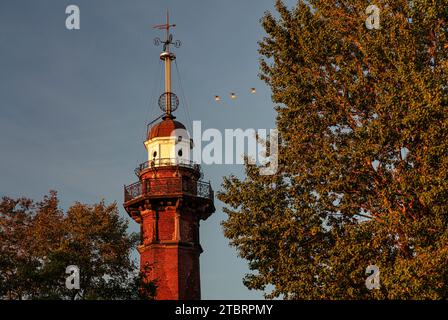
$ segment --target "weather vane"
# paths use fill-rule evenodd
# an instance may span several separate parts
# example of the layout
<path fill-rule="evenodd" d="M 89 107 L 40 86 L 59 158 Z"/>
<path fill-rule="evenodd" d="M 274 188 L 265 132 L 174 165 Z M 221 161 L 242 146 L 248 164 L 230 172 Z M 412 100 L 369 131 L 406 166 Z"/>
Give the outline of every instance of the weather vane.
<path fill-rule="evenodd" d="M 173 37 L 169 30 L 173 27 L 173 28 L 177 26 L 174 24 L 170 24 L 169 19 L 169 13 L 167 9 L 167 20 L 165 24 L 155 25 L 153 28 L 161 30 L 166 30 L 166 40 L 164 41 L 157 37 L 154 39 L 154 43 L 157 47 L 158 46 L 162 43 L 163 43 L 163 51 L 169 52 L 169 45 L 172 44 L 178 49 L 181 45 L 181 41 L 177 40 L 173 42 Z"/>

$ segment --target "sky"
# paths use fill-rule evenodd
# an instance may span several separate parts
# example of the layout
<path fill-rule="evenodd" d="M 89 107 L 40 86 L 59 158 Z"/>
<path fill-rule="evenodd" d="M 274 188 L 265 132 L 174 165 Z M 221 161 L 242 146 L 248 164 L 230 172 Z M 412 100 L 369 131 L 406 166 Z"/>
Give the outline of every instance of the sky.
<path fill-rule="evenodd" d="M 268 129 L 275 128 L 275 113 L 269 89 L 259 78 L 259 58 L 257 42 L 263 38 L 264 33 L 259 21 L 265 11 L 273 11 L 274 0 L 170 0 L 71 0 L 0 0 L 0 196 L 24 196 L 39 200 L 50 190 L 58 190 L 62 208 L 66 209 L 74 202 L 95 203 L 103 199 L 108 203 L 117 201 L 121 215 L 129 219 L 130 231 L 139 231 L 138 225 L 129 218 L 123 208 L 123 185 L 138 181 L 133 171 L 138 164 L 147 160 L 143 144 L 147 123 L 161 114 L 156 102 L 163 89 L 159 55 L 161 48 L 152 44 L 155 37 L 163 38 L 164 33 L 151 27 L 164 22 L 167 8 L 176 27 L 172 32 L 175 40 L 182 40 L 182 46 L 175 50 L 180 77 L 173 70 L 173 90 L 180 98 L 179 108 L 176 112 L 177 119 L 191 128 L 191 121 L 201 120 L 203 129 L 214 128 L 219 130 L 240 128 Z M 237 252 L 223 235 L 221 223 L 226 217 L 222 210 L 223 204 L 215 199 L 216 212 L 206 221 L 201 222 L 200 237 L 204 252 L 201 256 L 202 299 L 263 299 L 262 292 L 248 290 L 241 281 L 248 271 L 247 262 L 237 256 Z M 213 165 L 202 165 L 205 180 L 210 180 L 215 193 L 220 190 L 223 177 L 233 174 L 243 178 L 243 167 L 239 165 Z M 80 7 L 80 30 L 68 30 L 65 25 L 67 6 L 72 4 Z M 215 102 L 214 95 L 221 95 L 222 102 Z M 230 92 L 236 93 L 237 99 L 229 99 Z M 249 92 L 252 86 L 257 89 L 256 95 Z"/>

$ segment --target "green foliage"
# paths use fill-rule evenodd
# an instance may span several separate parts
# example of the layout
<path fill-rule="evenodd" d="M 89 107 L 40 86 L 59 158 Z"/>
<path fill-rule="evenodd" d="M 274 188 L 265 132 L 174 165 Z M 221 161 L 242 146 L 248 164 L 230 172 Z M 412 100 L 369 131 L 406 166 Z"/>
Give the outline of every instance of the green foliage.
<path fill-rule="evenodd" d="M 294 299 L 446 299 L 448 295 L 448 146 L 447 85 L 448 59 L 447 1 L 376 1 L 380 11 L 381 30 L 368 30 L 365 25 L 365 10 L 371 1 L 316 1 L 298 1 L 297 6 L 290 10 L 280 1 L 276 2 L 278 17 L 268 11 L 261 21 L 267 34 L 260 43 L 261 77 L 271 88 L 278 115 L 277 119 L 280 141 L 278 174 L 271 176 L 260 176 L 256 167 L 246 164 L 246 179 L 240 180 L 232 176 L 225 179 L 219 197 L 228 207 L 224 209 L 228 217 L 223 223 L 225 235 L 238 250 L 240 256 L 248 260 L 251 272 L 243 281 L 249 289 L 265 290 L 270 284 L 273 288 L 266 296 Z M 366 266 L 376 264 L 380 269 L 381 289 L 369 290 L 365 287 Z"/>
<path fill-rule="evenodd" d="M 0 297 L 7 299 L 147 299 L 153 297 L 155 292 L 155 283 L 144 281 L 144 275 L 139 273 L 136 264 L 131 258 L 131 251 L 139 241 L 136 234 L 127 234 L 128 222 L 119 216 L 116 203 L 107 206 L 103 201 L 93 205 L 74 203 L 65 215 L 58 207 L 58 200 L 56 192 L 52 192 L 41 201 L 36 203 L 27 198 L 15 199 L 4 197 L 0 203 Z M 70 290 L 66 288 L 66 268 L 72 264 L 80 269 L 80 290 Z"/>

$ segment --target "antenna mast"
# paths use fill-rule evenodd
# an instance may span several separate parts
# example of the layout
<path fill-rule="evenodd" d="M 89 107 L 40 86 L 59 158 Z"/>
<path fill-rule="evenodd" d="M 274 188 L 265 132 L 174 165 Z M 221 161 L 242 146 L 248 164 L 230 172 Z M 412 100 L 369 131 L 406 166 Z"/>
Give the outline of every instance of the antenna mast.
<path fill-rule="evenodd" d="M 154 44 L 158 46 L 163 42 L 163 50 L 160 55 L 160 59 L 164 61 L 165 67 L 165 93 L 160 96 L 159 101 L 159 107 L 166 112 L 164 118 L 173 118 L 172 113 L 174 111 L 178 108 L 179 100 L 175 94 L 171 92 L 171 61 L 176 59 L 176 56 L 170 52 L 170 45 L 173 44 L 176 48 L 180 47 L 181 43 L 178 39 L 173 43 L 173 37 L 170 33 L 170 29 L 177 26 L 174 24 L 170 24 L 169 16 L 169 12 L 167 9 L 166 22 L 167 23 L 154 26 L 155 29 L 166 30 L 166 37 L 165 41 L 161 41 L 159 37 L 154 39 Z"/>

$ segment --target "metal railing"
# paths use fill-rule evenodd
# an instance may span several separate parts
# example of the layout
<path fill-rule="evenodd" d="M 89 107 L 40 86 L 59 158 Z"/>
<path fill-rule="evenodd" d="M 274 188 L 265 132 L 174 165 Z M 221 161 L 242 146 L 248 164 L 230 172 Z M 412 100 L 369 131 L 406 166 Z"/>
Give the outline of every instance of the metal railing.
<path fill-rule="evenodd" d="M 141 182 L 137 182 L 130 185 L 124 187 L 124 192 L 125 196 L 124 197 L 126 202 L 139 197 L 142 195 L 142 186 Z"/>
<path fill-rule="evenodd" d="M 144 180 L 143 183 L 140 181 L 124 187 L 124 197 L 126 202 L 136 199 L 145 195 L 150 196 L 169 196 L 183 194 L 194 196 L 207 199 L 214 199 L 214 193 L 211 187 L 210 183 L 199 180 L 188 179 L 180 177 L 174 177 L 172 178 L 161 178 Z"/>
<path fill-rule="evenodd" d="M 178 158 L 156 158 L 150 161 L 147 161 L 139 165 L 135 170 L 135 175 L 139 176 L 141 172 L 149 168 L 157 167 L 172 166 L 179 166 L 186 167 L 199 171 L 201 167 L 197 164 L 190 160 Z"/>

